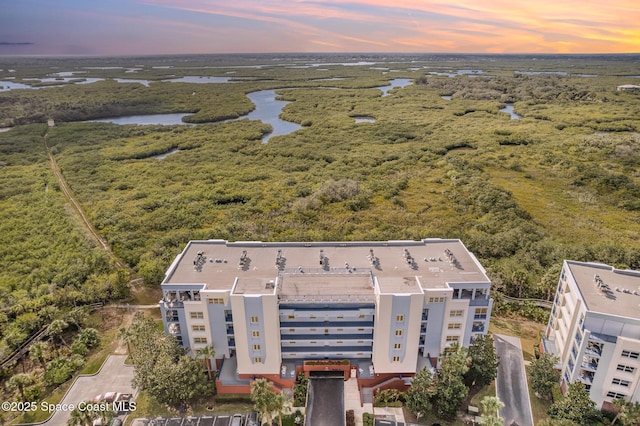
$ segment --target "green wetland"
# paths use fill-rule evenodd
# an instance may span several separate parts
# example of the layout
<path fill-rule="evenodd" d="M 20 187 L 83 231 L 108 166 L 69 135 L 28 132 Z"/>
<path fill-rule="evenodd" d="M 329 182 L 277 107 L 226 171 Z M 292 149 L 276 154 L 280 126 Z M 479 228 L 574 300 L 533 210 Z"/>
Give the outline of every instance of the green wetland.
<path fill-rule="evenodd" d="M 622 268 L 640 268 L 640 91 L 617 91 L 617 86 L 639 84 L 640 56 L 356 56 L 262 56 L 202 56 L 107 58 L 0 58 L 0 127 L 10 128 L 0 134 L 0 351 L 6 355 L 39 328 L 78 305 L 126 297 L 126 275 L 92 239 L 68 203 L 51 168 L 44 135 L 64 179 L 93 226 L 116 254 L 149 286 L 157 288 L 168 265 L 190 239 L 287 241 L 458 238 L 481 260 L 498 291 L 515 297 L 551 298 L 563 259 L 604 262 Z M 262 141 L 272 130 L 269 124 L 243 117 L 255 108 L 247 93 L 274 89 L 279 100 L 288 101 L 279 116 L 300 129 Z M 197 125 L 122 125 L 84 121 L 110 117 L 188 112 L 183 120 Z M 383 93 L 378 88 L 393 79 L 410 79 L 412 84 Z M 215 83 L 162 81 L 190 76 L 219 77 Z M 519 120 L 499 110 L 511 105 Z M 21 83 L 38 89 L 15 89 Z M 142 80 L 124 84 L 116 79 Z"/>

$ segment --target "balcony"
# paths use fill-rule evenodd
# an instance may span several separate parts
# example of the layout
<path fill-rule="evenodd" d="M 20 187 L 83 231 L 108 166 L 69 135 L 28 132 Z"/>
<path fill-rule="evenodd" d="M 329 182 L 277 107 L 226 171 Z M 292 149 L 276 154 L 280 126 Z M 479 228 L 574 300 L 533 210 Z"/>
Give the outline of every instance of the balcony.
<path fill-rule="evenodd" d="M 600 357 L 602 353 L 602 344 L 596 344 L 590 341 L 589 341 L 585 350 L 585 354 L 588 355 Z"/>
<path fill-rule="evenodd" d="M 589 386 L 593 383 L 594 373 L 583 370 L 581 370 L 578 379 L 586 385 L 590 385 Z"/>
<path fill-rule="evenodd" d="M 585 356 L 581 365 L 581 368 L 587 371 L 596 371 L 598 367 L 599 362 L 597 358 L 587 357 Z"/>
<path fill-rule="evenodd" d="M 304 328 L 310 327 L 319 328 L 334 328 L 357 327 L 372 328 L 374 325 L 374 321 L 281 321 L 280 325 L 282 329 L 283 328 L 295 328 L 299 327 Z"/>
<path fill-rule="evenodd" d="M 472 332 L 476 332 L 476 333 L 485 331 L 485 323 L 483 322 L 474 322 L 472 326 Z"/>
<path fill-rule="evenodd" d="M 318 334 L 281 334 L 281 341 L 287 341 L 285 340 L 293 341 L 316 340 L 373 340 L 373 334 L 339 334 L 335 333 L 331 334 L 324 334 L 320 333 Z"/>

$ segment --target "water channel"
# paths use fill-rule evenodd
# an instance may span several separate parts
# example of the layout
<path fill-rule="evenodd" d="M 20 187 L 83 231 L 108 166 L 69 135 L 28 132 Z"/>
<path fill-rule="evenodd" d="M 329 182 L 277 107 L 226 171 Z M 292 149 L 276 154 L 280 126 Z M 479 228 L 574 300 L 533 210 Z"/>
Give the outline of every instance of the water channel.
<path fill-rule="evenodd" d="M 522 118 L 522 117 L 514 112 L 514 108 L 513 104 L 512 104 L 507 103 L 505 107 L 499 110 L 500 112 L 507 113 L 509 114 L 511 119 L 514 120 L 518 120 Z"/>
<path fill-rule="evenodd" d="M 245 118 L 252 120 L 259 120 L 271 126 L 273 130 L 262 139 L 262 143 L 267 143 L 271 137 L 281 135 L 290 134 L 303 127 L 299 124 L 283 120 L 278 117 L 288 102 L 277 99 L 276 90 L 263 90 L 246 94 L 256 107 L 248 114 L 237 119 L 223 121 L 233 121 Z M 159 114 L 124 116 L 91 120 L 89 122 L 111 123 L 122 125 L 130 124 L 145 125 L 194 125 L 183 121 L 184 117 L 191 114 L 185 113 L 170 113 L 166 114 Z M 164 81 L 195 83 L 231 83 L 231 77 L 209 77 L 187 76 Z M 398 78 L 389 81 L 389 85 L 376 88 L 382 91 L 382 96 L 388 96 L 390 90 L 405 87 L 413 83 L 412 79 Z M 37 87 L 3 80 L 0 84 L 1 90 L 24 89 L 36 89 Z M 150 81 L 139 79 L 124 79 L 118 78 L 113 80 L 123 84 L 137 83 L 148 86 Z M 356 122 L 375 122 L 374 117 L 355 117 Z M 84 85 L 98 79 L 87 79 Z"/>

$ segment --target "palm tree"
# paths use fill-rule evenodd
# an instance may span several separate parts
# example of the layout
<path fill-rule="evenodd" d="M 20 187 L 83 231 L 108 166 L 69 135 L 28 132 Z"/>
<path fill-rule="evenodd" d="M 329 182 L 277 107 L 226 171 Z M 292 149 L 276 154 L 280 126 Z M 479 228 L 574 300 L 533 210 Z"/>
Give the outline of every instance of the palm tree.
<path fill-rule="evenodd" d="M 212 366 L 211 359 L 215 357 L 215 350 L 212 345 L 208 345 L 208 346 L 201 348 L 196 351 L 198 359 L 203 359 L 203 361 L 207 370 L 209 380 L 212 381 Z"/>
<path fill-rule="evenodd" d="M 50 345 L 46 342 L 38 341 L 31 346 L 29 350 L 29 357 L 32 362 L 37 362 L 41 365 L 44 370 L 46 370 L 46 355 L 50 349 Z"/>
<path fill-rule="evenodd" d="M 29 374 L 19 373 L 21 374 L 16 374 L 11 377 L 8 382 L 8 386 L 13 389 L 15 389 L 19 391 L 21 399 L 24 401 L 26 400 L 24 392 L 24 388 L 33 384 L 35 380 L 33 376 Z"/>
<path fill-rule="evenodd" d="M 497 397 L 491 396 L 486 396 L 482 399 L 481 403 L 483 407 L 483 413 L 480 419 L 480 424 L 486 426 L 504 426 L 504 419 L 499 416 L 499 409 L 505 406 Z"/>
<path fill-rule="evenodd" d="M 117 336 L 119 339 L 126 343 L 127 347 L 127 353 L 131 355 L 130 344 L 132 337 L 133 339 L 133 334 L 131 330 L 128 328 L 120 328 L 118 331 Z"/>
<path fill-rule="evenodd" d="M 617 420 L 621 421 L 622 425 L 627 426 L 637 425 L 640 421 L 640 402 L 629 402 L 623 399 L 619 399 L 614 399 L 613 404 L 618 410 L 618 412 L 611 424 L 615 424 Z"/>
<path fill-rule="evenodd" d="M 266 416 L 268 421 L 267 424 L 272 425 L 272 412 L 275 411 L 275 407 L 278 405 L 276 399 L 278 394 L 273 391 L 271 383 L 263 378 L 261 378 L 254 381 L 251 386 L 251 393 L 250 397 L 254 404 L 255 409 L 259 412 L 261 417 Z"/>
<path fill-rule="evenodd" d="M 273 400 L 273 404 L 272 411 L 274 411 L 278 414 L 279 426 L 282 426 L 282 414 L 290 411 L 290 407 L 287 403 L 286 396 L 282 393 L 278 393 L 280 394 L 276 394 Z"/>
<path fill-rule="evenodd" d="M 48 333 L 55 339 L 59 339 L 66 347 L 67 345 L 62 335 L 65 329 L 68 328 L 68 324 L 66 321 L 59 319 L 52 321 L 48 328 Z"/>
<path fill-rule="evenodd" d="M 67 426 L 86 426 L 91 425 L 99 416 L 99 412 L 92 410 L 80 410 L 77 405 L 70 413 L 70 416 L 67 422 Z"/>

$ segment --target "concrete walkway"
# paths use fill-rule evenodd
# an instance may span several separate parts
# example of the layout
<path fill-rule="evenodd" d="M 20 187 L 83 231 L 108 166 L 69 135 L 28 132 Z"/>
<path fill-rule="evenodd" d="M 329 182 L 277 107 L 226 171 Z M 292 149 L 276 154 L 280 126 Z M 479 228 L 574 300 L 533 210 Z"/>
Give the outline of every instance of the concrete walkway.
<path fill-rule="evenodd" d="M 353 377 L 344 383 L 344 402 L 345 412 L 349 410 L 354 410 L 356 426 L 363 426 L 363 420 L 362 416 L 364 412 L 373 413 L 373 404 L 361 404 L 360 392 L 358 386 L 357 378 Z"/>
<path fill-rule="evenodd" d="M 105 361 L 98 373 L 94 375 L 84 375 L 77 377 L 74 382 L 65 395 L 60 404 L 72 404 L 76 405 L 83 401 L 91 401 L 96 395 L 103 394 L 107 392 L 114 392 L 135 394 L 136 390 L 131 383 L 133 378 L 134 370 L 133 366 L 123 364 L 128 355 L 110 355 Z M 54 412 L 53 416 L 43 424 L 55 426 L 66 425 L 70 415 L 70 411 L 62 409 Z"/>
<path fill-rule="evenodd" d="M 500 361 L 496 378 L 497 396 L 505 405 L 499 412 L 500 416 L 505 419 L 505 425 L 510 425 L 514 423 L 520 426 L 533 426 L 533 421 L 528 388 L 521 346 L 519 338 L 501 335 L 494 335 L 494 342 Z"/>

